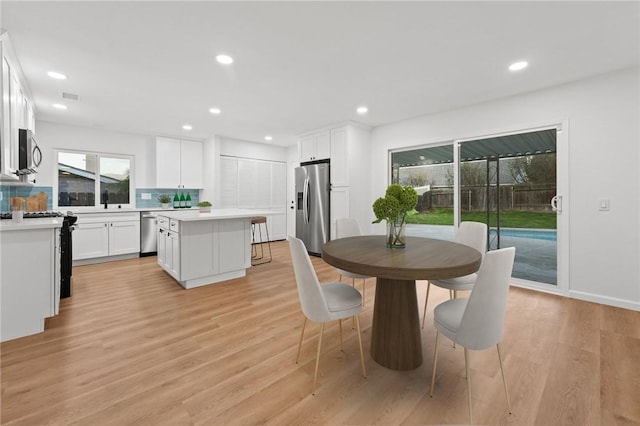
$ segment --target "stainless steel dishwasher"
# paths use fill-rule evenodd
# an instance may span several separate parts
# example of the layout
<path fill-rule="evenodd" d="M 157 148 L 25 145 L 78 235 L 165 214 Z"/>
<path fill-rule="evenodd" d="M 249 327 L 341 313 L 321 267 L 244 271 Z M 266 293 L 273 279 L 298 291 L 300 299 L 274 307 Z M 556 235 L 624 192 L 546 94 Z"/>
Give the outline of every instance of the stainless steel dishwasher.
<path fill-rule="evenodd" d="M 140 228 L 141 232 L 140 241 L 140 257 L 157 255 L 157 216 L 155 212 L 147 211 L 141 211 L 141 224 Z"/>

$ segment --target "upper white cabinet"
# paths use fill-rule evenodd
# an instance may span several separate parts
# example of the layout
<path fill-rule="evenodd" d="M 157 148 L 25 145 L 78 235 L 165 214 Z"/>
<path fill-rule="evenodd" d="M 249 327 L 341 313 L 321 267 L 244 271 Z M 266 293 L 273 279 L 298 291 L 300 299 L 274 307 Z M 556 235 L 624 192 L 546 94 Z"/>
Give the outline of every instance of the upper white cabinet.
<path fill-rule="evenodd" d="M 347 130 L 344 126 L 336 129 L 332 129 L 330 133 L 331 137 L 331 151 L 330 178 L 332 186 L 349 186 L 349 173 L 348 150 Z"/>
<path fill-rule="evenodd" d="M 203 148 L 202 143 L 196 141 L 184 140 L 162 137 L 156 137 L 156 187 L 161 188 L 180 188 L 199 189 L 203 187 Z"/>
<path fill-rule="evenodd" d="M 18 135 L 20 129 L 31 129 L 35 134 L 35 120 L 34 103 L 31 97 L 20 67 L 11 45 L 8 34 L 4 33 L 0 38 L 0 45 L 2 65 L 2 74 L 0 81 L 2 95 L 0 128 L 0 177 L 2 181 L 19 181 L 17 174 L 19 156 L 18 149 L 19 140 Z"/>
<path fill-rule="evenodd" d="M 323 131 L 307 135 L 300 138 L 299 143 L 300 161 L 305 162 L 325 159 L 329 159 L 331 154 L 330 131 Z"/>

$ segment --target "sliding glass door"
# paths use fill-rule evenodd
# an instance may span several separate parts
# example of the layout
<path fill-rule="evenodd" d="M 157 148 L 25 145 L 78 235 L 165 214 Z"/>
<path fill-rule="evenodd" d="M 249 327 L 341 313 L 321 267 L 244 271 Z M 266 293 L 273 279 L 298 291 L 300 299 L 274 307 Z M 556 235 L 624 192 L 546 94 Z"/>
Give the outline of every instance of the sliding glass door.
<path fill-rule="evenodd" d="M 557 213 L 550 205 L 557 192 L 557 128 L 479 139 L 460 141 L 444 145 L 410 149 L 391 153 L 391 182 L 414 186 L 419 195 L 417 213 L 408 218 L 407 235 L 421 237 L 453 239 L 455 227 L 462 221 L 476 221 L 488 224 L 488 250 L 512 246 L 517 248 L 513 277 L 538 285 L 558 285 Z"/>
<path fill-rule="evenodd" d="M 556 152 L 556 128 L 538 131 L 462 142 L 458 144 L 460 185 L 457 189 L 460 206 L 459 217 L 461 221 L 468 220 L 482 221 L 489 226 L 488 249 L 493 250 L 505 247 L 516 247 L 516 259 L 514 264 L 513 277 L 546 284 L 557 285 L 557 217 L 550 203 L 557 193 Z"/>

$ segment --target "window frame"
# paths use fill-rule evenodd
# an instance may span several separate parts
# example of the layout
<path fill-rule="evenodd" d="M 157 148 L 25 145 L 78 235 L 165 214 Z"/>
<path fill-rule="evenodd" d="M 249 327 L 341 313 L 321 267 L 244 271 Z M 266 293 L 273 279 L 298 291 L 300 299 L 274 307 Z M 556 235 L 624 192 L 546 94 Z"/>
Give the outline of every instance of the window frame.
<path fill-rule="evenodd" d="M 55 211 L 61 208 L 76 211 L 85 211 L 94 210 L 98 208 L 103 208 L 100 195 L 100 178 L 94 181 L 95 194 L 93 206 L 59 206 L 59 171 L 58 167 L 59 161 L 59 153 L 65 153 L 78 154 L 95 156 L 97 169 L 96 176 L 100 176 L 101 172 L 100 167 L 102 158 L 108 158 L 125 159 L 130 162 L 129 177 L 129 203 L 109 204 L 107 210 L 123 208 L 130 209 L 135 208 L 135 203 L 136 197 L 134 175 L 135 177 L 135 156 L 131 155 L 111 153 L 98 151 L 89 151 L 73 149 L 63 149 L 59 148 L 53 150 L 54 154 L 53 162 L 53 207 Z"/>

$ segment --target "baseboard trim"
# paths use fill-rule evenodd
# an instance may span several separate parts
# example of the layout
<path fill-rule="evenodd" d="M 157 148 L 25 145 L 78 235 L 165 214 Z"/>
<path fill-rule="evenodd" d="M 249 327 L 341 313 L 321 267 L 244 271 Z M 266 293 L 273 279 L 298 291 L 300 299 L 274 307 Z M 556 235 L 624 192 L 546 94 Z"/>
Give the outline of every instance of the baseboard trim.
<path fill-rule="evenodd" d="M 569 290 L 569 297 L 592 302 L 628 309 L 636 311 L 640 311 L 640 302 L 636 302 L 628 300 L 604 296 L 591 293 L 578 291 L 574 290 Z"/>

